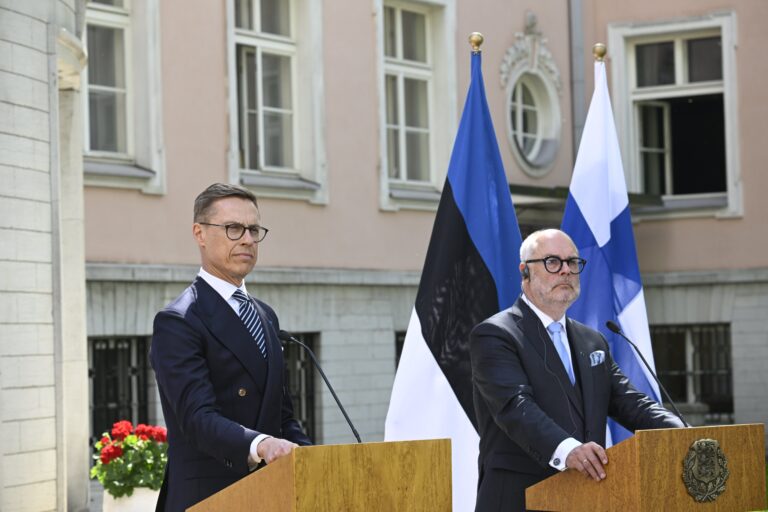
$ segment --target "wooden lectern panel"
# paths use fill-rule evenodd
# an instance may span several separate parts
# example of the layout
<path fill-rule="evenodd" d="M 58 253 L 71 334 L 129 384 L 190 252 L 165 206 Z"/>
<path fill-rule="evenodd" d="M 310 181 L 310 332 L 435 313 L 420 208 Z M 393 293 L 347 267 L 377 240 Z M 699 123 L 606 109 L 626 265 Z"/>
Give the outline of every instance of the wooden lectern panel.
<path fill-rule="evenodd" d="M 413 511 L 450 512 L 452 506 L 451 483 L 451 448 L 449 439 L 435 440 L 299 447 L 290 454 L 255 472 L 187 510 L 191 512 L 231 512 L 261 510 L 276 512 L 399 511 L 408 512 Z"/>
<path fill-rule="evenodd" d="M 598 483 L 570 469 L 526 489 L 526 506 L 532 510 L 587 512 L 611 511 L 638 512 L 667 510 L 705 512 L 763 510 L 766 506 L 764 425 L 760 424 L 677 429 L 667 429 L 639 431 L 632 437 L 607 450 L 609 463 L 606 467 L 606 479 Z M 730 475 L 725 484 L 725 490 L 714 502 L 698 502 L 688 493 L 683 478 L 683 463 L 690 447 L 696 441 L 704 438 L 717 440 L 726 459 Z"/>
<path fill-rule="evenodd" d="M 297 498 L 297 511 L 404 511 L 450 511 L 452 506 L 450 489 L 451 475 L 450 441 L 446 440 L 390 443 L 369 443 L 358 445 L 324 446 L 316 447 L 312 456 L 297 459 L 297 475 L 305 475 L 308 481 Z M 325 478 L 330 473 L 334 478 Z"/>
<path fill-rule="evenodd" d="M 737 425 L 735 426 L 703 427 L 692 429 L 667 429 L 655 431 L 638 431 L 639 440 L 645 454 L 651 461 L 640 466 L 640 480 L 646 483 L 648 489 L 654 490 L 641 497 L 643 510 L 670 510 L 733 511 L 763 510 L 766 506 L 764 478 L 765 472 L 765 451 L 763 425 Z M 713 502 L 698 503 L 688 493 L 682 479 L 683 462 L 690 447 L 694 442 L 703 438 L 713 439 L 719 442 L 720 447 L 727 460 L 727 465 L 730 475 L 725 484 L 725 491 Z M 755 475 L 760 478 L 756 483 Z"/>

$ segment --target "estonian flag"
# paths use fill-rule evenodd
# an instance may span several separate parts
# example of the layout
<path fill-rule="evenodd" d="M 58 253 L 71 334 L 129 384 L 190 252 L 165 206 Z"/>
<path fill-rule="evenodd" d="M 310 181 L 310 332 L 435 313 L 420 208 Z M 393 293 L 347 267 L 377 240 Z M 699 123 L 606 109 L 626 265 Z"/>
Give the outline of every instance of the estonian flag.
<path fill-rule="evenodd" d="M 486 99 L 481 68 L 481 55 L 479 51 L 471 56 L 471 82 L 455 142 L 444 187 L 438 209 L 416 299 L 394 384 L 385 426 L 385 440 L 452 438 L 453 510 L 460 512 L 474 510 L 477 484 L 478 437 L 472 397 L 471 371 L 468 344 L 470 331 L 478 323 L 513 304 L 520 292 L 519 253 L 521 238 Z"/>
<path fill-rule="evenodd" d="M 601 332 L 607 338 L 614 360 L 636 388 L 658 401 L 659 392 L 655 382 L 646 372 L 633 350 L 627 343 L 605 327 L 606 321 L 611 320 L 619 324 L 628 337 L 638 345 L 649 364 L 653 366 L 652 349 L 642 286 L 637 258 L 625 180 L 619 146 L 608 92 L 604 62 L 595 62 L 595 86 L 580 145 L 561 227 L 574 241 L 580 253 L 588 262 L 581 276 L 581 296 L 568 310 L 569 316 Z M 632 434 L 611 420 L 610 427 L 612 442 L 618 443 Z"/>

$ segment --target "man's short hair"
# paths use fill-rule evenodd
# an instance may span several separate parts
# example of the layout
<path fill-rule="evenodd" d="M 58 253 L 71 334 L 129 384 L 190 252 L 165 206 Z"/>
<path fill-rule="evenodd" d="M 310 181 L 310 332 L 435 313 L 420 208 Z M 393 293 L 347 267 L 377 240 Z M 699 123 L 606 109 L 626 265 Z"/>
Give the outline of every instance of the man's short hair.
<path fill-rule="evenodd" d="M 567 233 L 555 228 L 546 228 L 533 232 L 521 243 L 520 250 L 520 261 L 523 262 L 531 258 L 538 244 L 539 238 L 543 235 L 550 232 L 555 231 L 559 232 L 567 238 L 576 249 L 576 246 L 571 237 Z"/>
<path fill-rule="evenodd" d="M 229 197 L 237 197 L 251 201 L 258 209 L 257 199 L 255 195 L 250 191 L 240 186 L 220 183 L 214 183 L 197 196 L 194 203 L 194 214 L 193 218 L 194 222 L 202 222 L 208 220 L 208 216 L 214 203 L 218 200 Z"/>

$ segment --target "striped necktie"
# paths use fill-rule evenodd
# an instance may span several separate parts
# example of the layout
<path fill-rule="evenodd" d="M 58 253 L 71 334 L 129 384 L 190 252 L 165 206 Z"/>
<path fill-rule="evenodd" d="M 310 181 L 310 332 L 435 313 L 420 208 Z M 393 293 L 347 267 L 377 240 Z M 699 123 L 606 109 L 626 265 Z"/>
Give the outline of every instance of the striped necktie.
<path fill-rule="evenodd" d="M 565 346 L 565 339 L 564 341 L 561 334 L 562 330 L 562 325 L 558 322 L 553 322 L 546 328 L 550 333 L 556 349 L 565 368 L 567 374 L 572 385 L 576 384 L 570 356 Z"/>
<path fill-rule="evenodd" d="M 266 345 L 264 331 L 261 320 L 252 301 L 242 290 L 238 289 L 231 295 L 239 302 L 239 316 L 247 329 L 257 343 L 260 352 L 265 359 L 267 359 Z"/>

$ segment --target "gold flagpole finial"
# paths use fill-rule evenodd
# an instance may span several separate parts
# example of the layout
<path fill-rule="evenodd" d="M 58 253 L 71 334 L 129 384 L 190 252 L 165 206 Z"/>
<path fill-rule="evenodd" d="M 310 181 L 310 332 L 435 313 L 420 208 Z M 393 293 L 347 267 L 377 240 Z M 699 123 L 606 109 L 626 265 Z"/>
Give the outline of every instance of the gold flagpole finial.
<path fill-rule="evenodd" d="M 478 32 L 472 32 L 469 37 L 469 42 L 471 46 L 474 53 L 481 52 L 480 46 L 483 44 L 484 38 L 482 34 Z"/>
<path fill-rule="evenodd" d="M 605 44 L 601 43 L 596 43 L 593 47 L 593 54 L 596 62 L 603 62 L 607 53 L 607 49 Z"/>

